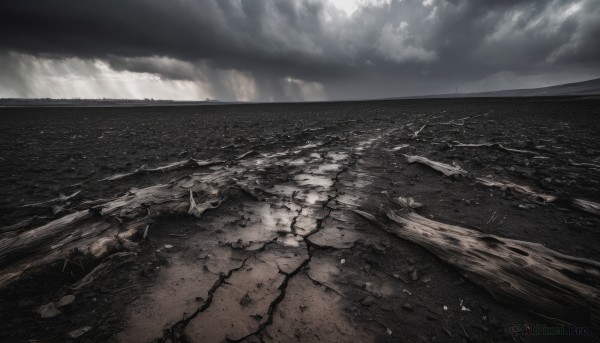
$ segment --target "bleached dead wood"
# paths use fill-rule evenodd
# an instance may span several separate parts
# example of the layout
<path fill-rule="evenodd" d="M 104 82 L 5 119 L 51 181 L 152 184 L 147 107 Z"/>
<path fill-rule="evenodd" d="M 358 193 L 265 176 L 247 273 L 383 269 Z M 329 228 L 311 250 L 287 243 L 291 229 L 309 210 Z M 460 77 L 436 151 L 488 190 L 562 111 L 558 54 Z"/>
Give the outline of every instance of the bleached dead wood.
<path fill-rule="evenodd" d="M 97 266 L 71 287 L 72 289 L 77 290 L 89 284 L 99 277 L 100 277 L 109 273 L 116 268 L 120 266 L 134 261 L 135 253 L 127 252 L 120 252 L 111 255 L 107 257 Z"/>
<path fill-rule="evenodd" d="M 487 116 L 492 112 L 491 111 L 481 114 L 465 117 L 458 119 L 465 121 L 469 119 L 473 119 L 481 117 Z"/>
<path fill-rule="evenodd" d="M 29 226 L 35 222 L 37 220 L 38 220 L 37 216 L 33 216 L 17 223 L 8 226 L 2 227 L 0 229 L 0 234 L 3 233 L 15 231 L 19 231 Z"/>
<path fill-rule="evenodd" d="M 413 133 L 413 135 L 411 135 L 411 139 L 416 139 L 421 132 L 426 128 L 428 124 L 427 123 L 423 125 L 420 129 Z"/>
<path fill-rule="evenodd" d="M 447 122 L 443 122 L 433 123 L 429 125 L 431 126 L 462 126 L 465 124 L 465 120 L 461 118 L 462 119 L 451 120 Z"/>
<path fill-rule="evenodd" d="M 128 244 L 119 240 L 129 240 L 139 231 L 143 230 L 152 219 L 166 213 L 185 214 L 190 208 L 188 194 L 193 191 L 199 200 L 194 200 L 196 208 L 213 208 L 219 204 L 214 203 L 214 198 L 223 199 L 222 195 L 235 183 L 233 169 L 209 174 L 196 174 L 170 183 L 132 190 L 123 196 L 91 208 L 78 211 L 34 229 L 17 234 L 9 233 L 0 235 L 0 289 L 19 279 L 24 271 L 46 266 L 67 258 L 74 253 L 82 253 L 92 259 L 101 258 Z"/>
<path fill-rule="evenodd" d="M 527 195 L 531 199 L 536 201 L 549 202 L 556 201 L 557 197 L 553 195 L 541 193 L 534 191 L 531 187 L 523 185 L 516 184 L 508 181 L 498 181 L 492 180 L 488 178 L 480 177 L 482 178 L 474 178 L 477 182 L 485 186 L 492 187 L 502 188 L 504 187 L 515 191 L 519 193 Z"/>
<path fill-rule="evenodd" d="M 574 166 L 582 167 L 586 167 L 594 169 L 600 169 L 600 165 L 588 163 L 579 163 L 572 161 L 574 160 L 569 159 L 570 164 Z"/>
<path fill-rule="evenodd" d="M 220 206 L 221 203 L 226 200 L 226 196 L 222 196 L 216 199 L 205 201 L 201 204 L 197 204 L 194 199 L 192 191 L 190 189 L 190 207 L 187 213 L 193 215 L 198 218 L 201 218 L 204 212 L 209 209 L 214 209 Z"/>
<path fill-rule="evenodd" d="M 238 180 L 249 168 L 255 166 L 260 162 L 266 165 L 283 156 L 302 153 L 328 143 L 324 141 L 301 146 L 292 152 L 259 157 L 251 161 L 241 161 L 238 166 L 232 166 L 205 174 L 195 173 L 165 184 L 160 184 L 139 189 L 132 189 L 125 195 L 112 199 L 88 202 L 77 205 L 78 211 L 33 229 L 23 232 L 4 232 L 0 234 L 0 289 L 20 279 L 25 271 L 34 272 L 68 259 L 75 254 L 83 255 L 92 260 L 102 258 L 119 250 L 134 250 L 132 239 L 142 234 L 154 218 L 169 214 L 191 214 L 199 216 L 207 209 L 216 207 L 226 200 L 231 189 L 235 188 L 252 194 L 257 191 Z M 143 167 L 132 173 L 116 175 L 104 180 L 117 180 L 137 173 L 152 172 L 161 172 L 187 166 L 205 166 L 222 163 L 222 160 L 199 161 L 191 159 L 152 169 Z"/>
<path fill-rule="evenodd" d="M 78 195 L 81 191 L 77 191 L 69 195 L 65 195 L 61 193 L 60 193 L 57 198 L 47 201 L 38 203 L 30 204 L 23 205 L 22 207 L 33 207 L 50 206 L 54 204 L 61 203 L 63 203 L 73 198 Z"/>
<path fill-rule="evenodd" d="M 592 260 L 565 255 L 549 249 L 540 244 L 508 239 L 427 219 L 411 211 L 395 212 L 391 206 L 382 205 L 378 208 L 354 211 L 388 232 L 423 247 L 447 263 L 455 267 L 468 279 L 484 288 L 493 295 L 497 301 L 549 318 L 555 318 L 563 322 L 572 322 L 575 316 L 586 319 L 598 326 L 600 303 L 600 263 Z"/>
<path fill-rule="evenodd" d="M 505 187 L 513 190 L 519 193 L 527 195 L 531 199 L 536 201 L 549 202 L 555 201 L 557 197 L 553 195 L 536 192 L 531 187 L 517 184 L 507 181 L 496 181 L 488 178 L 481 177 L 474 179 L 479 183 L 485 186 L 492 187 L 496 187 L 500 188 Z M 417 162 L 428 166 L 443 173 L 445 176 L 460 175 L 465 175 L 469 173 L 458 166 L 453 166 L 439 162 L 430 160 L 421 156 L 416 156 L 404 155 L 407 159 L 409 163 Z"/>
<path fill-rule="evenodd" d="M 80 224 L 85 220 L 90 218 L 94 215 L 88 210 L 82 210 L 53 221 L 38 228 L 27 231 L 12 237 L 4 235 L 0 242 L 0 264 L 13 255 L 21 255 L 28 251 L 32 251 L 40 249 L 40 245 L 52 242 L 55 237 L 64 234 L 74 226 Z"/>
<path fill-rule="evenodd" d="M 135 170 L 131 172 L 113 175 L 100 180 L 101 181 L 114 181 L 118 180 L 135 175 L 149 173 L 164 172 L 173 170 L 185 167 L 205 167 L 218 164 L 226 162 L 223 160 L 201 160 L 190 159 L 171 163 L 167 165 L 154 168 L 148 168 L 146 164 L 143 165 Z"/>
<path fill-rule="evenodd" d="M 426 165 L 442 173 L 447 176 L 460 175 L 466 175 L 467 171 L 463 170 L 460 166 L 453 166 L 439 162 L 433 161 L 421 156 L 409 155 L 404 155 L 407 159 L 410 164 L 415 162 Z"/>
<path fill-rule="evenodd" d="M 571 202 L 574 207 L 579 209 L 585 212 L 598 216 L 600 216 L 600 204 L 590 201 L 582 199 L 575 199 Z"/>
<path fill-rule="evenodd" d="M 489 113 L 490 112 L 486 113 L 485 113 L 477 115 L 460 118 L 448 121 L 449 122 L 440 122 L 426 124 L 429 126 L 464 126 L 464 125 L 468 119 L 473 119 L 488 115 Z"/>
<path fill-rule="evenodd" d="M 147 165 L 145 164 L 131 172 L 118 174 L 113 175 L 100 180 L 101 181 L 114 181 L 138 174 L 142 172 L 146 169 Z"/>
<path fill-rule="evenodd" d="M 243 153 L 236 157 L 236 160 L 240 160 L 245 158 L 257 152 L 254 151 L 256 150 L 251 150 L 249 151 L 248 151 L 244 153 Z"/>
<path fill-rule="evenodd" d="M 480 147 L 491 148 L 503 151 L 515 153 L 538 155 L 538 153 L 533 151 L 517 149 L 504 147 L 503 145 L 496 143 L 487 143 L 467 144 L 463 144 L 459 142 L 449 142 L 450 147 L 459 148 L 476 148 Z"/>

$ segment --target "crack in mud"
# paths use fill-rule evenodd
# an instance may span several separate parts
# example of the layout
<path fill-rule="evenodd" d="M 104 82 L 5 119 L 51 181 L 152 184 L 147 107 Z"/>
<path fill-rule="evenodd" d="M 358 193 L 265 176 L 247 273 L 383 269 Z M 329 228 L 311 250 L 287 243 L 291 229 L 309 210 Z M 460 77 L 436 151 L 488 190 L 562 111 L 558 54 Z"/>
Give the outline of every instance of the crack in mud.
<path fill-rule="evenodd" d="M 502 153 L 524 154 L 520 145 L 490 146 L 495 143 L 454 144 L 421 156 L 423 145 L 451 142 L 437 137 L 436 126 L 466 126 L 475 122 L 465 120 L 479 116 L 450 119 L 442 111 L 437 118 L 434 114 L 417 116 L 416 122 L 389 129 L 353 131 L 342 140 L 335 136 L 308 140 L 301 146 L 265 144 L 263 152 L 257 151 L 258 144 L 235 158 L 224 161 L 186 160 L 151 169 L 144 166 L 128 173 L 116 174 L 103 180 L 117 181 L 135 175 L 147 177 L 167 171 L 207 167 L 208 172 L 183 176 L 169 182 L 129 191 L 122 196 L 103 201 L 85 202 L 89 212 L 82 203 L 70 208 L 81 210 L 23 234 L 11 227 L 0 247 L 0 255 L 10 262 L 42 247 L 40 266 L 75 248 L 100 259 L 132 249 L 144 227 L 166 214 L 194 214 L 196 226 L 201 220 L 209 227 L 196 236 L 219 242 L 217 246 L 205 244 L 210 254 L 224 253 L 212 262 L 204 262 L 204 269 L 187 281 L 187 286 L 206 270 L 212 274 L 200 288 L 206 300 L 190 314 L 189 301 L 181 310 L 183 317 L 168 327 L 156 341 L 184 342 L 202 337 L 198 333 L 239 307 L 240 314 L 230 316 L 232 320 L 247 320 L 238 328 L 222 328 L 214 334 L 224 336 L 227 341 L 240 342 L 255 338 L 262 342 L 270 339 L 269 332 L 283 327 L 274 314 L 294 304 L 294 289 L 309 281 L 349 302 L 361 303 L 365 308 L 386 297 L 386 281 L 404 280 L 394 265 L 378 272 L 377 255 L 385 255 L 390 245 L 377 245 L 390 238 L 412 242 L 428 250 L 447 264 L 469 272 L 465 277 L 486 289 L 508 305 L 520 302 L 519 286 L 538 292 L 528 298 L 543 298 L 548 290 L 558 293 L 551 307 L 532 300 L 532 312 L 542 315 L 555 312 L 565 298 L 573 304 L 581 304 L 598 294 L 593 285 L 599 265 L 595 262 L 552 251 L 538 244 L 512 240 L 459 226 L 444 224 L 449 218 L 433 221 L 438 214 L 432 201 L 423 201 L 425 208 L 414 211 L 409 187 L 394 185 L 395 179 L 410 179 L 414 167 L 405 162 L 402 155 L 449 175 L 467 174 L 461 168 L 446 163 L 451 157 L 435 155 L 452 148 L 455 154 L 464 154 L 468 147 L 499 147 Z M 156 239 L 175 260 L 173 271 L 195 265 L 186 254 L 194 242 L 184 242 L 177 248 L 165 240 Z M 540 198 L 540 193 L 532 187 L 485 179 L 493 187 Z M 526 280 L 510 273 L 511 265 L 519 266 L 531 260 L 537 270 Z M 458 184 L 464 190 L 468 182 L 481 184 L 482 180 L 471 177 L 438 178 L 443 185 Z M 9 283 L 20 279 L 20 265 L 12 269 L 5 269 L 0 282 Z M 582 200 L 573 202 L 583 211 L 597 214 L 598 204 Z M 433 179 L 431 170 L 421 169 L 414 179 L 421 180 L 425 189 Z M 387 238 L 359 227 L 367 222 L 392 235 Z M 405 202 L 389 201 L 390 184 L 398 188 Z M 431 282 L 411 269 L 410 274 L 415 287 Z M 77 196 L 76 192 L 37 205 L 63 203 Z M 381 155 L 398 157 L 391 163 L 373 161 L 370 155 Z M 510 285 L 488 282 L 503 273 L 511 280 Z M 431 311 L 430 306 L 406 303 L 402 308 L 409 312 L 421 306 Z M 376 274 L 380 282 L 375 292 L 368 278 Z M 345 261 L 351 254 L 359 254 L 349 269 Z M 364 271 L 360 284 L 348 281 Z M 526 283 L 549 279 L 531 288 Z M 165 277 L 170 282 L 178 278 L 174 272 Z M 552 284 L 553 276 L 563 281 L 558 285 Z M 373 295 L 367 300 L 358 297 L 364 293 Z M 326 150 L 336 142 L 338 150 Z M 344 284 L 361 288 L 348 290 Z M 44 239 L 59 241 L 48 245 Z M 218 274 L 208 268 L 221 268 Z M 403 172 L 393 174 L 398 166 Z M 218 211 L 204 212 L 220 206 Z M 402 131 L 411 126 L 410 134 Z M 494 220 L 495 212 L 485 225 Z M 419 274 L 427 269 L 421 266 Z"/>
<path fill-rule="evenodd" d="M 335 195 L 328 197 L 328 200 L 323 204 L 322 209 L 324 210 L 328 209 L 326 215 L 321 219 L 317 220 L 317 226 L 316 230 L 305 236 L 303 239 L 307 246 L 308 254 L 308 258 L 297 268 L 293 272 L 288 274 L 284 273 L 285 279 L 279 288 L 280 294 L 270 305 L 267 313 L 268 317 L 267 321 L 260 326 L 259 329 L 238 340 L 227 340 L 231 342 L 241 342 L 250 337 L 257 336 L 262 343 L 264 331 L 273 323 L 273 313 L 277 306 L 286 297 L 286 291 L 289 281 L 307 266 L 310 264 L 314 250 L 316 245 L 310 242 L 309 237 L 314 234 L 319 232 L 321 229 L 324 221 L 329 217 L 330 211 L 328 208 L 329 204 L 336 199 L 339 195 L 338 183 L 340 182 L 339 177 L 342 174 L 346 172 L 354 166 L 356 162 L 356 158 L 349 156 L 347 165 L 336 173 L 333 178 L 334 182 L 332 186 L 335 190 Z M 292 222 L 292 228 L 294 228 L 295 223 L 303 208 L 302 206 L 297 215 Z"/>
<path fill-rule="evenodd" d="M 198 315 L 208 309 L 212 302 L 214 293 L 224 284 L 226 284 L 226 281 L 234 272 L 243 268 L 246 262 L 252 255 L 244 259 L 240 267 L 231 269 L 225 274 L 219 275 L 219 278 L 208 291 L 208 296 L 205 302 L 198 310 L 188 317 L 178 322 L 164 332 L 162 338 L 154 340 L 164 342 L 170 340 L 173 342 L 180 342 L 185 343 L 186 341 L 184 337 L 183 332 L 188 323 Z"/>

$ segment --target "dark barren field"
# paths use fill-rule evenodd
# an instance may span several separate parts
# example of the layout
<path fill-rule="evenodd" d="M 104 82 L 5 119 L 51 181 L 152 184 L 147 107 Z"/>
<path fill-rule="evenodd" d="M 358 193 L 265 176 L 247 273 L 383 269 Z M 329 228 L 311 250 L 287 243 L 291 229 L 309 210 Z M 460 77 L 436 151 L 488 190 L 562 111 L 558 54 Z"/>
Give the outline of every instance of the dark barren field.
<path fill-rule="evenodd" d="M 0 108 L 0 342 L 118 341 L 123 342 L 556 342 L 593 342 L 600 338 L 600 100 L 589 98 L 483 98 L 327 103 L 95 108 Z"/>

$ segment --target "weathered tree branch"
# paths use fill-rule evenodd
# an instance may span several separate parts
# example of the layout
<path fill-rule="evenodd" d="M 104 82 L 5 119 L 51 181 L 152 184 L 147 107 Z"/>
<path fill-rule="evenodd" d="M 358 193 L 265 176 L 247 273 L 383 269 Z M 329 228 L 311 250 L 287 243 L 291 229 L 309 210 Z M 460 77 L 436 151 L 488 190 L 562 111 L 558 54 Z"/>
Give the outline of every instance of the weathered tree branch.
<path fill-rule="evenodd" d="M 467 171 L 464 170 L 458 166 L 453 166 L 439 162 L 433 161 L 421 156 L 409 155 L 404 155 L 407 159 L 410 164 L 415 162 L 426 165 L 442 173 L 447 176 L 460 175 L 466 175 Z"/>
<path fill-rule="evenodd" d="M 549 318 L 554 318 L 566 323 L 571 322 L 576 318 L 588 319 L 598 329 L 600 321 L 600 290 L 600 263 L 592 260 L 565 255 L 549 249 L 540 244 L 508 239 L 427 219 L 411 211 L 395 212 L 390 205 L 364 211 L 354 211 L 393 235 L 421 246 L 463 273 L 466 278 L 483 287 L 500 302 Z"/>
<path fill-rule="evenodd" d="M 505 181 L 495 181 L 488 178 L 480 177 L 482 178 L 475 178 L 476 181 L 484 186 L 501 188 L 504 187 L 526 195 L 531 199 L 536 201 L 549 202 L 556 201 L 557 197 L 553 195 L 545 194 L 534 191 L 531 187 L 517 184 L 511 182 Z"/>
<path fill-rule="evenodd" d="M 590 201 L 582 199 L 575 199 L 572 201 L 572 205 L 576 208 L 594 215 L 599 216 L 600 216 L 600 204 Z"/>
<path fill-rule="evenodd" d="M 507 152 L 516 153 L 539 155 L 537 152 L 526 150 L 517 149 L 504 147 L 503 145 L 496 143 L 488 143 L 468 144 L 464 144 L 454 141 L 456 142 L 449 143 L 450 147 L 461 148 L 475 148 L 480 147 L 491 148 Z"/>

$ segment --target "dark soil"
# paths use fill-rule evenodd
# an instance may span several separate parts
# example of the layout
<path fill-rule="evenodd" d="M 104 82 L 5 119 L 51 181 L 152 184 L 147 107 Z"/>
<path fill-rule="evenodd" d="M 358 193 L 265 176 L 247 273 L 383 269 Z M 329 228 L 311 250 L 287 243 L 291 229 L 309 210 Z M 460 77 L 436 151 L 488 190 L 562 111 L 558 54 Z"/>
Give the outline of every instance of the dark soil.
<path fill-rule="evenodd" d="M 363 198 L 385 191 L 392 196 L 412 197 L 425 205 L 416 211 L 425 217 L 503 237 L 539 243 L 564 254 L 600 260 L 600 218 L 571 206 L 574 198 L 600 203 L 600 169 L 592 166 L 600 164 L 600 100 L 571 98 L 507 98 L 499 99 L 443 99 L 326 103 L 225 105 L 186 107 L 48 108 L 0 108 L 0 238 L 36 227 L 85 206 L 85 202 L 115 197 L 131 189 L 162 183 L 198 171 L 185 168 L 162 174 L 140 174 L 115 182 L 97 182 L 114 174 L 131 171 L 143 165 L 156 167 L 191 158 L 202 160 L 220 159 L 232 162 L 243 153 L 270 154 L 317 141 L 330 141 L 328 148 L 334 151 L 375 133 L 397 129 L 365 150 L 362 156 L 352 156 L 345 170 L 336 175 L 336 195 L 330 195 L 328 203 L 354 188 L 353 168 L 356 164 L 376 177 Z M 355 224 L 361 236 L 346 249 L 306 242 L 309 257 L 280 287 L 282 294 L 269 308 L 271 319 L 246 341 L 283 341 L 288 338 L 281 326 L 279 309 L 298 305 L 285 296 L 286 287 L 297 287 L 298 278 L 307 276 L 327 294 L 342 296 L 343 312 L 359 328 L 381 342 L 510 342 L 509 329 L 513 323 L 555 324 L 529 313 L 527 308 L 510 307 L 497 303 L 485 290 L 474 285 L 442 261 L 421 248 L 365 224 Z M 151 238 L 140 240 L 139 258 L 123 265 L 76 292 L 69 287 L 98 264 L 84 258 L 24 276 L 19 282 L 0 292 L 0 342 L 91 341 L 114 341 L 127 324 L 127 307 L 150 290 L 161 270 L 173 263 L 175 254 L 185 263 L 192 263 L 201 250 L 192 244 L 205 239 L 227 242 L 227 232 L 246 225 L 234 217 L 259 204 L 240 192 L 233 195 L 227 206 L 208 213 L 201 221 L 185 217 L 166 217 L 155 223 Z M 559 197 L 557 201 L 543 204 L 506 189 L 485 187 L 473 179 L 490 175 Z M 460 165 L 470 176 L 458 178 L 445 177 L 425 165 L 408 164 L 403 154 L 424 156 L 432 160 Z M 183 329 L 210 307 L 210 299 L 198 299 L 198 313 L 190 313 L 156 340 L 187 340 Z M 72 293 L 77 299 L 54 318 L 42 319 L 33 309 Z M 297 172 L 272 164 L 260 172 L 274 185 L 292 179 Z M 547 158 L 483 147 L 471 148 L 451 147 L 457 143 L 498 143 L 507 148 L 533 151 Z M 334 281 L 317 278 L 316 265 L 338 264 L 342 258 L 345 262 Z M 531 342 L 591 341 L 590 336 L 560 337 L 518 337 Z M 391 296 L 370 291 L 364 285 L 372 279 L 396 290 Z M 220 296 L 220 287 L 238 268 L 222 275 L 207 297 Z M 53 200 L 60 194 L 68 195 L 79 192 L 66 202 L 27 206 Z M 297 329 L 295 338 L 299 341 L 315 341 L 308 330 Z M 255 254 L 229 244 L 246 261 Z M 572 325 L 590 327 L 589 318 L 573 318 Z M 482 115 L 465 121 L 463 125 L 432 125 Z M 69 333 L 80 328 L 90 328 L 76 339 L 69 338 Z M 414 140 L 410 135 L 428 123 Z M 175 253 L 164 250 L 166 244 L 174 246 Z M 0 261 L 1 268 L 12 261 Z"/>

